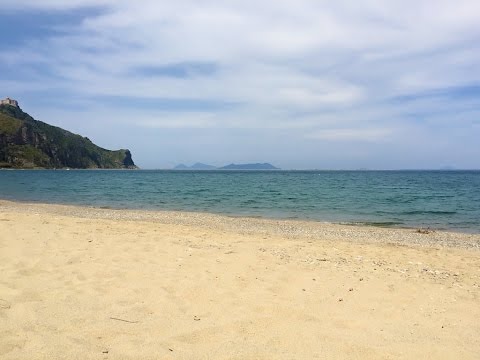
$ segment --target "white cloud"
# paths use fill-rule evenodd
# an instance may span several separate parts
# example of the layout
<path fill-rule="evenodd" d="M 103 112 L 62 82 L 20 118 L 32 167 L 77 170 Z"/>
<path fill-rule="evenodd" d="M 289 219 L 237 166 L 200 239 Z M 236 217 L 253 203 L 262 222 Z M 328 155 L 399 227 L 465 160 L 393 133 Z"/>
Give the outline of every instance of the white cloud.
<path fill-rule="evenodd" d="M 206 113 L 200 113 L 196 112 L 192 113 L 184 113 L 180 114 L 178 113 L 158 112 L 156 116 L 151 118 L 142 118 L 135 124 L 141 127 L 156 129 L 178 129 L 187 128 L 191 129 L 204 128 L 212 128 L 219 124 L 217 124 L 214 114 Z"/>
<path fill-rule="evenodd" d="M 343 129 L 331 129 L 318 131 L 310 134 L 307 134 L 306 137 L 314 139 L 322 140 L 335 141 L 345 141 L 349 142 L 354 141 L 381 142 L 390 140 L 389 138 L 393 131 L 392 129 L 361 129 L 355 128 Z"/>
<path fill-rule="evenodd" d="M 344 142 L 360 140 L 375 143 L 385 140 L 401 141 L 406 134 L 404 114 L 424 111 L 439 104 L 424 101 L 401 104 L 389 104 L 390 98 L 436 89 L 480 83 L 480 49 L 476 42 L 480 36 L 480 2 L 472 0 L 432 0 L 408 1 L 392 0 L 334 1 L 296 0 L 224 2 L 211 0 L 202 1 L 186 0 L 171 1 L 83 0 L 62 1 L 58 0 L 2 0 L 2 6 L 11 11 L 60 11 L 99 6 L 104 10 L 88 15 L 79 26 L 63 27 L 62 33 L 40 42 L 33 40 L 18 48 L 0 52 L 0 62 L 26 67 L 30 64 L 48 67 L 55 72 L 55 78 L 46 75 L 35 83 L 19 80 L 15 82 L 0 81 L 1 87 L 10 86 L 18 92 L 23 88 L 42 90 L 59 89 L 91 102 L 89 117 L 96 118 L 104 97 L 132 98 L 133 105 L 137 98 L 191 100 L 232 104 L 231 108 L 161 110 L 132 105 L 136 120 L 132 126 L 152 128 L 213 129 L 294 129 L 299 139 L 323 140 Z M 215 71 L 190 77 L 140 76 L 131 70 L 143 67 L 159 67 L 192 62 L 214 63 Z M 104 113 L 115 112 L 115 103 Z M 420 126 L 408 122 L 408 127 Z"/>

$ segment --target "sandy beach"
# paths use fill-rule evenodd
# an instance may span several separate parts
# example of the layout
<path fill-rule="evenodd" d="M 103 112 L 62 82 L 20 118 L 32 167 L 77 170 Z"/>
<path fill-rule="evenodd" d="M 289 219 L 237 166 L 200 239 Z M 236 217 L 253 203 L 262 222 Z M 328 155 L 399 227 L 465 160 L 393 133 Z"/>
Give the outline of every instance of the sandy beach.
<path fill-rule="evenodd" d="M 480 235 L 339 225 L 315 222 L 287 221 L 227 217 L 200 213 L 156 212 L 86 208 L 55 205 L 27 204 L 0 201 L 0 359 L 479 359 L 480 350 Z"/>

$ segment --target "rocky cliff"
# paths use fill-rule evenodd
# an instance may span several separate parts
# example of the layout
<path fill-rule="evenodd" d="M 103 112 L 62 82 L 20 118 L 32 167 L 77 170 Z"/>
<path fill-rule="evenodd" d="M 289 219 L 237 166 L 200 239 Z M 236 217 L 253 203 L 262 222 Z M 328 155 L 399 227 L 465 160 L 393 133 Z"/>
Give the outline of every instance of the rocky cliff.
<path fill-rule="evenodd" d="M 62 129 L 34 119 L 18 107 L 7 105 L 0 105 L 0 168 L 40 168 L 105 169 L 136 169 L 130 151 L 125 149 L 114 151 L 104 149 L 92 143 L 89 139 Z"/>

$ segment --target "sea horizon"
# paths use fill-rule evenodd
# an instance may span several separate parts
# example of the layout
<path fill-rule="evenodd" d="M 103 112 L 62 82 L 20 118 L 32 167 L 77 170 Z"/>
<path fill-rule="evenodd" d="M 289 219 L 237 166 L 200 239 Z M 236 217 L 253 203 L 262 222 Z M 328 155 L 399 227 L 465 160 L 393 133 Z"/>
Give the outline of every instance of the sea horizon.
<path fill-rule="evenodd" d="M 460 171 L 473 172 L 480 172 L 480 168 L 456 168 L 452 169 L 432 168 L 394 168 L 390 169 L 382 168 L 363 168 L 357 169 L 341 168 L 337 169 L 333 168 L 296 168 L 286 169 L 282 168 L 274 169 L 224 169 L 220 168 L 210 169 L 186 169 L 164 168 L 143 168 L 139 167 L 135 169 L 121 168 L 38 168 L 14 168 L 2 167 L 0 170 L 17 171 L 82 171 L 164 171 L 187 172 L 213 172 L 217 171 L 228 172 L 298 172 L 336 172 L 334 171 L 343 172 L 406 172 L 410 171 L 427 172 L 456 172 Z"/>

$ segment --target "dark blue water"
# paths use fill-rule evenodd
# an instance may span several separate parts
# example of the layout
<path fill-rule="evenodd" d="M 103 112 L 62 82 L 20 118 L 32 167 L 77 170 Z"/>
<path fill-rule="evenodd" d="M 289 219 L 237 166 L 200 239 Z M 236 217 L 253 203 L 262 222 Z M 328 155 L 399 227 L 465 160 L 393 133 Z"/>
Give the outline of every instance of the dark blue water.
<path fill-rule="evenodd" d="M 270 172 L 254 171 L 38 171 L 18 170 L 14 171 L 0 171 L 0 198 L 19 201 L 72 204 L 100 207 L 143 209 L 198 211 L 234 215 L 321 220 L 325 221 L 355 223 L 380 226 L 407 227 L 426 227 L 480 233 L 480 171 L 274 171 Z"/>

